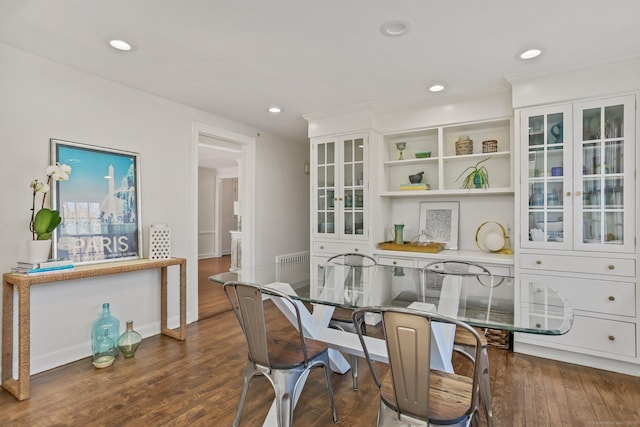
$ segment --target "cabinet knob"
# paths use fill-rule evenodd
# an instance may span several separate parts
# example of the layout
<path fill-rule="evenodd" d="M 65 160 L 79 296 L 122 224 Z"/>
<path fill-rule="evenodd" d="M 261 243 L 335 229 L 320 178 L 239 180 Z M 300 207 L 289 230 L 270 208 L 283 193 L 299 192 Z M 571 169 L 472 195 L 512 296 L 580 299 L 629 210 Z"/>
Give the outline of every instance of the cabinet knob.
<path fill-rule="evenodd" d="M 541 324 L 540 323 L 536 323 L 536 328 L 541 328 Z"/>
<path fill-rule="evenodd" d="M 392 264 L 395 265 L 398 263 L 395 261 L 393 261 Z"/>
<path fill-rule="evenodd" d="M 356 248 L 355 247 L 354 252 L 358 252 L 359 250 L 360 249 Z"/>
<path fill-rule="evenodd" d="M 609 296 L 608 299 L 610 301 L 615 301 L 615 297 L 613 296 Z"/>
<path fill-rule="evenodd" d="M 538 265 L 541 265 L 542 264 L 542 260 L 537 260 L 534 262 Z"/>
<path fill-rule="evenodd" d="M 566 191 L 566 196 L 571 196 L 571 192 L 569 190 L 567 193 Z"/>
<path fill-rule="evenodd" d="M 582 192 L 580 191 L 576 191 L 575 195 L 577 196 L 581 196 L 582 194 Z"/>
<path fill-rule="evenodd" d="M 321 245 L 320 248 L 322 251 L 324 248 L 324 246 Z"/>
<path fill-rule="evenodd" d="M 609 335 L 608 338 L 610 341 L 615 341 L 615 336 L 611 335 Z"/>
<path fill-rule="evenodd" d="M 341 197 L 337 199 L 340 201 L 341 201 L 344 199 Z"/>
<path fill-rule="evenodd" d="M 334 201 L 338 201 L 339 199 L 336 197 L 334 197 Z"/>
<path fill-rule="evenodd" d="M 614 270 L 615 268 L 615 266 L 611 264 L 609 266 L 608 264 L 608 269 L 610 270 Z"/>

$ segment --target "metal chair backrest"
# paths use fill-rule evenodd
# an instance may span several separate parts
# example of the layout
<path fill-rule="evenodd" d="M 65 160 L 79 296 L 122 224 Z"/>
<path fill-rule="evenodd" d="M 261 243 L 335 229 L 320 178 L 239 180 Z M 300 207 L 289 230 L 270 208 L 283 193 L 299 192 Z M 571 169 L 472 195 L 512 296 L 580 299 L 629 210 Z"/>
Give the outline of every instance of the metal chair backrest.
<path fill-rule="evenodd" d="M 354 311 L 353 319 L 357 326 L 363 324 L 365 313 L 381 314 L 382 322 L 396 402 L 399 414 L 426 420 L 431 419 L 429 412 L 431 368 L 431 334 L 433 322 L 448 323 L 467 330 L 477 341 L 475 360 L 479 360 L 480 350 L 480 338 L 477 332 L 467 324 L 438 314 L 410 309 L 394 307 L 366 307 Z M 380 388 L 382 384 L 369 353 L 364 337 L 365 333 L 361 328 L 356 327 L 357 332 L 376 385 Z M 473 374 L 473 390 L 472 403 L 477 401 L 476 392 L 480 371 L 474 362 Z M 472 409 L 468 412 L 473 412 L 473 404 Z M 456 400 L 453 395 L 451 399 Z"/>
<path fill-rule="evenodd" d="M 301 317 L 299 308 L 289 296 L 278 291 L 243 282 L 226 282 L 224 286 L 224 291 L 232 306 L 245 335 L 249 351 L 249 357 L 256 364 L 265 368 L 271 369 L 267 341 L 267 327 L 264 314 L 264 308 L 263 295 L 280 298 L 295 309 L 297 321 L 297 328 L 300 333 L 300 345 L 303 352 L 305 367 L 309 361 L 304 340 Z"/>
<path fill-rule="evenodd" d="M 356 253 L 342 253 L 331 257 L 323 264 L 323 273 L 322 288 L 324 289 L 328 276 L 331 274 L 335 275 L 336 285 L 341 279 L 344 292 L 345 302 L 357 305 L 363 303 L 359 298 L 364 296 L 364 288 L 365 281 L 370 284 L 375 283 L 375 279 L 377 268 L 377 261 L 372 257 L 367 255 Z"/>

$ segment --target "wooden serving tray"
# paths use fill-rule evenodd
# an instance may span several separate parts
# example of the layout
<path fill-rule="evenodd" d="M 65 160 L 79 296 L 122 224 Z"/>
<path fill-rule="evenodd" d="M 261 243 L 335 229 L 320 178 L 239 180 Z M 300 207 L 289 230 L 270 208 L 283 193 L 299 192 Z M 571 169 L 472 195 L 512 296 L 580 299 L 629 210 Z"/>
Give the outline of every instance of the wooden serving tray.
<path fill-rule="evenodd" d="M 440 243 L 431 242 L 427 244 L 419 244 L 410 242 L 406 242 L 402 245 L 398 244 L 397 244 L 390 241 L 386 242 L 377 243 L 379 248 L 385 250 L 391 250 L 402 251 L 415 252 L 436 253 L 442 251 L 444 247 L 444 244 Z"/>

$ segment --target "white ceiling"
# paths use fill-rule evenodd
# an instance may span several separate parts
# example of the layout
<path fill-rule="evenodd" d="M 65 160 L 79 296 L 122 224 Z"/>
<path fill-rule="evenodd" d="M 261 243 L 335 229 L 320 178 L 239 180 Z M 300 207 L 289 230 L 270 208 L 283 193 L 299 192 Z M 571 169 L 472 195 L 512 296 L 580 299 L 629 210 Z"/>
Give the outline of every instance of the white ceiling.
<path fill-rule="evenodd" d="M 140 90 L 301 142 L 307 141 L 304 114 L 371 102 L 384 110 L 443 101 L 510 89 L 505 77 L 531 74 L 640 54 L 640 3 L 636 0 L 534 0 L 441 0 L 268 0 L 134 0 L 0 0 L 0 42 Z M 405 37 L 383 38 L 378 29 L 383 22 L 398 19 L 409 21 L 413 30 Z M 125 39 L 138 48 L 130 54 L 119 53 L 107 46 L 105 41 L 113 37 Z M 543 55 L 530 63 L 515 58 L 517 53 L 532 46 L 543 48 Z M 444 82 L 447 91 L 431 95 L 425 88 L 435 81 Z M 276 117 L 265 110 L 274 103 L 284 110 Z"/>

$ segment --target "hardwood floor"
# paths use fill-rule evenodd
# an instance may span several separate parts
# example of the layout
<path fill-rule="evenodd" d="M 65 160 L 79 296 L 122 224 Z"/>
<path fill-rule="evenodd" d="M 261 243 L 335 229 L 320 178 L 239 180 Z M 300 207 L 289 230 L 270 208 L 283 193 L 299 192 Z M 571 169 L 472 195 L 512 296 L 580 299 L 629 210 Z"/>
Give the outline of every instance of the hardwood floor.
<path fill-rule="evenodd" d="M 221 286 L 211 283 L 208 279 L 211 275 L 222 272 L 228 271 L 230 267 L 230 255 L 226 255 L 219 258 L 209 258 L 198 260 L 198 311 L 199 319 L 204 319 L 226 311 L 230 310 L 231 308 Z"/>
<path fill-rule="evenodd" d="M 134 358 L 125 360 L 120 356 L 113 366 L 102 370 L 93 368 L 88 358 L 32 376 L 30 400 L 19 402 L 4 390 L 0 391 L 0 426 L 230 426 L 233 420 L 239 399 L 246 356 L 244 337 L 232 311 L 227 311 L 189 325 L 187 329 L 187 341 L 181 342 L 161 335 L 145 338 Z M 490 347 L 491 381 L 496 426 L 629 426 L 640 425 L 640 378 L 517 354 Z M 361 361 L 360 390 L 352 391 L 350 375 L 333 374 L 332 378 L 341 426 L 360 427 L 374 426 L 378 407 L 378 394 L 365 362 Z M 295 411 L 295 426 L 332 426 L 332 422 L 322 371 L 318 369 L 311 373 Z M 273 397 L 272 389 L 265 378 L 257 378 L 251 384 L 241 423 L 242 427 L 261 425 Z M 486 424 L 481 416 L 481 426 Z"/>

